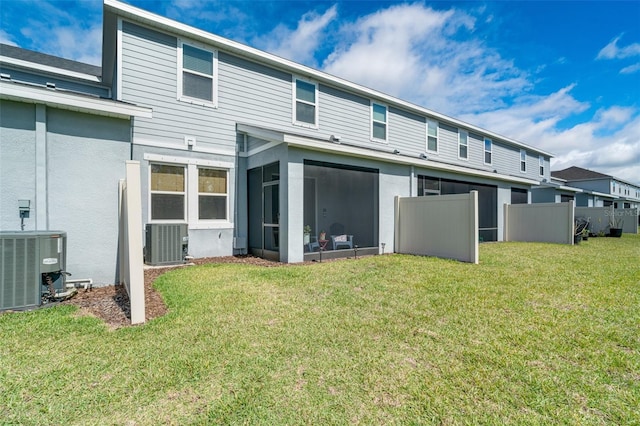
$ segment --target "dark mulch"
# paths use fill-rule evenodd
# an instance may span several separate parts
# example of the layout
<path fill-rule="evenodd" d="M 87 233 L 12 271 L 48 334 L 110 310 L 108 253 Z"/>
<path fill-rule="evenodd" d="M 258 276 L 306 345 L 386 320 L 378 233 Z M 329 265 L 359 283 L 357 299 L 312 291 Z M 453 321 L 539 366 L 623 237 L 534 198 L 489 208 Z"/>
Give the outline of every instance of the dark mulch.
<path fill-rule="evenodd" d="M 86 290 L 82 289 L 72 298 L 60 303 L 79 306 L 81 314 L 93 315 L 103 320 L 112 329 L 130 326 L 130 310 L 129 297 L 123 285 L 114 285 Z M 144 273 L 145 283 L 145 316 L 147 321 L 166 314 L 167 308 L 161 296 L 153 287 L 153 283 L 156 278 L 170 270 L 189 266 L 181 265 L 177 266 L 157 267 L 145 269 Z M 237 263 L 250 264 L 268 267 L 284 266 L 285 264 L 275 262 L 252 256 L 229 256 L 227 257 L 203 258 L 193 260 L 192 263 L 199 265 L 211 263 Z"/>

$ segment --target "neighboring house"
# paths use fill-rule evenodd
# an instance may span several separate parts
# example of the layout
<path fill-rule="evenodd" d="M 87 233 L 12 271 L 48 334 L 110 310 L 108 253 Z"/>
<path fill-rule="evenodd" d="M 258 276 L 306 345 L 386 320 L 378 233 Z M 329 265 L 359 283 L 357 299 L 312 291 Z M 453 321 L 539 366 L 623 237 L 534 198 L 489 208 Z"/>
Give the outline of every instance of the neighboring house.
<path fill-rule="evenodd" d="M 96 277 L 98 283 L 111 283 L 115 282 L 118 235 L 118 182 L 124 175 L 126 160 L 130 158 L 132 123 L 135 118 L 151 117 L 151 109 L 111 99 L 109 87 L 101 84 L 101 68 L 0 44 L 0 230 L 20 230 L 19 200 L 28 200 L 30 209 L 29 216 L 25 221 L 25 230 L 62 230 L 68 233 L 67 269 L 77 277 Z M 9 256 L 0 261 L 10 261 Z"/>
<path fill-rule="evenodd" d="M 583 189 L 569 185 L 566 180 L 552 176 L 549 182 L 541 182 L 540 186 L 532 188 L 531 195 L 531 203 L 556 203 L 574 201 L 576 206 L 593 207 L 600 207 L 612 205 L 617 197 L 612 195 Z"/>
<path fill-rule="evenodd" d="M 503 203 L 530 202 L 532 189 L 543 180 L 550 181 L 550 154 L 481 128 L 293 62 L 116 1 L 104 1 L 103 56 L 101 69 L 2 45 L 0 62 L 3 78 L 0 92 L 2 137 L 0 230 L 18 228 L 17 200 L 35 200 L 35 220 L 27 221 L 27 229 L 60 229 L 68 232 L 69 270 L 104 284 L 115 281 L 118 208 L 117 181 L 124 176 L 125 159 L 141 162 L 143 223 L 188 223 L 189 253 L 195 257 L 222 256 L 249 252 L 285 262 L 298 262 L 318 256 L 303 243 L 303 227 L 309 225 L 314 236 L 348 234 L 362 254 L 394 251 L 394 197 L 401 196 L 452 194 L 478 190 L 480 238 L 487 242 L 502 239 Z"/>
<path fill-rule="evenodd" d="M 581 206 L 596 207 L 613 205 L 616 208 L 633 208 L 640 207 L 640 185 L 630 183 L 615 177 L 598 172 L 574 166 L 563 170 L 552 172 L 552 180 L 563 180 L 567 186 L 580 190 L 576 196 L 576 205 Z"/>

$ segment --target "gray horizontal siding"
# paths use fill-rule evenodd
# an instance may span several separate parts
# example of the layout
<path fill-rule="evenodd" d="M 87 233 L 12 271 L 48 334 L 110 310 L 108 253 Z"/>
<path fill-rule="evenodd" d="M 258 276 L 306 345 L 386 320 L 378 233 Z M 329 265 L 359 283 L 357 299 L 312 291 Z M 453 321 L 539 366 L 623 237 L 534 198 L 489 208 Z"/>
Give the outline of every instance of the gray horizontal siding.
<path fill-rule="evenodd" d="M 426 123 L 425 118 L 397 108 L 389 107 L 389 141 L 390 147 L 397 149 L 403 154 L 419 156 L 418 155 L 426 150 Z"/>
<path fill-rule="evenodd" d="M 445 161 L 457 163 L 459 161 L 458 156 L 458 129 L 441 123 L 439 123 L 438 134 L 438 151 L 437 158 L 445 160 Z M 430 152 L 428 155 L 432 155 Z"/>
<path fill-rule="evenodd" d="M 370 135 L 370 103 L 369 99 L 350 94 L 324 85 L 320 85 L 319 90 L 319 122 L 320 132 L 324 135 L 335 134 L 341 136 L 343 142 L 346 143 L 365 145 L 369 143 Z"/>
<path fill-rule="evenodd" d="M 222 52 L 218 52 L 218 107 L 214 108 L 177 101 L 177 38 L 131 24 L 124 24 L 123 29 L 123 100 L 154 108 L 154 119 L 135 119 L 134 138 L 182 144 L 185 135 L 196 136 L 198 146 L 206 146 L 231 148 L 235 142 L 235 124 L 239 122 L 324 139 L 333 134 L 341 136 L 343 142 L 372 148 L 397 149 L 403 154 L 416 157 L 426 151 L 426 117 L 390 106 L 388 110 L 388 144 L 370 141 L 370 99 L 322 84 L 318 85 L 318 129 L 294 125 L 292 121 L 292 74 Z M 520 172 L 519 148 L 493 139 L 493 165 L 484 165 L 484 143 L 482 135 L 470 134 L 468 146 L 468 160 L 458 159 L 458 128 L 439 122 L 439 148 L 437 153 L 427 153 L 432 159 L 487 170 L 495 169 L 500 173 L 539 180 L 537 154 L 529 155 L 526 174 Z"/>
<path fill-rule="evenodd" d="M 0 70 L 1 73 L 10 75 L 12 81 L 31 84 L 46 87 L 47 83 L 55 83 L 56 89 L 60 89 L 79 93 L 92 95 L 104 98 L 109 97 L 109 88 L 104 86 L 78 81 L 73 81 L 66 79 L 49 75 L 35 74 L 11 68 L 1 65 Z"/>

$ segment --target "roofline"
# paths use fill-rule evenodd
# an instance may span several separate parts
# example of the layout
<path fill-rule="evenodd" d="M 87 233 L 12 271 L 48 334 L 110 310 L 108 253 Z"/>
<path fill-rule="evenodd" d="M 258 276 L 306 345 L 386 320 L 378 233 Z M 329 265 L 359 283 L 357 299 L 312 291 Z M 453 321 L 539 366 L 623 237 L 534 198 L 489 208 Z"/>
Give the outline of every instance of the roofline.
<path fill-rule="evenodd" d="M 14 58 L 6 56 L 0 56 L 0 63 L 6 63 L 17 67 L 40 71 L 46 73 L 59 75 L 87 81 L 94 83 L 101 83 L 101 79 L 99 76 L 73 71 L 29 61 Z"/>
<path fill-rule="evenodd" d="M 614 176 L 608 175 L 603 175 L 605 176 L 595 178 L 569 179 L 565 179 L 559 178 L 552 176 L 554 179 L 561 179 L 567 182 L 583 182 L 587 181 L 608 180 L 614 180 L 618 182 L 633 186 L 640 189 L 640 185 L 627 181 L 624 180 Z"/>
<path fill-rule="evenodd" d="M 585 192 L 585 190 L 583 189 L 555 183 L 551 182 L 543 182 L 539 185 L 541 189 L 545 189 L 549 188 L 557 190 L 561 190 L 569 192 L 580 193 Z"/>
<path fill-rule="evenodd" d="M 71 92 L 66 92 L 23 84 L 0 81 L 0 99 L 16 101 L 37 104 L 42 104 L 68 110 L 83 112 L 91 114 L 121 118 L 141 117 L 146 118 L 152 118 L 152 109 L 131 104 L 128 104 L 100 98 L 81 95 Z"/>
<path fill-rule="evenodd" d="M 437 162 L 432 160 L 412 157 L 360 147 L 332 142 L 322 139 L 293 134 L 277 130 L 265 129 L 251 125 L 238 123 L 236 127 L 237 131 L 276 143 L 284 143 L 290 146 L 302 148 L 316 151 L 327 152 L 355 157 L 364 158 L 398 164 L 415 166 L 428 169 L 449 172 L 453 172 L 465 175 L 528 185 L 539 185 L 540 181 L 474 169 L 461 166 Z"/>
<path fill-rule="evenodd" d="M 141 23 L 145 23 L 168 30 L 173 33 L 182 34 L 195 39 L 199 39 L 209 44 L 220 46 L 226 50 L 241 56 L 286 69 L 297 75 L 310 77 L 316 80 L 366 96 L 415 113 L 423 114 L 463 129 L 482 134 L 537 153 L 550 157 L 555 157 L 550 153 L 479 127 L 383 93 L 349 81 L 257 49 L 208 32 L 115 0 L 104 0 L 104 9 Z"/>
<path fill-rule="evenodd" d="M 590 195 L 599 196 L 597 197 L 606 198 L 617 199 L 620 198 L 616 195 L 611 194 L 603 193 L 596 191 L 584 190 L 584 192 Z"/>

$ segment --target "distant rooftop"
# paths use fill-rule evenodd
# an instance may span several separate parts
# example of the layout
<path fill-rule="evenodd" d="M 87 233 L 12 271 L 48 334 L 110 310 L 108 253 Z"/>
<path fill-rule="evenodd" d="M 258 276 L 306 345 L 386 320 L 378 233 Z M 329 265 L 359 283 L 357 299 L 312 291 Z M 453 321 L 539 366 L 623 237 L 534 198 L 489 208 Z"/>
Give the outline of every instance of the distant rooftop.
<path fill-rule="evenodd" d="M 608 175 L 598 172 L 574 166 L 573 166 L 566 169 L 558 171 L 552 171 L 551 174 L 552 177 L 562 179 L 568 181 L 586 180 L 595 179 L 611 178 L 616 179 L 612 176 Z"/>
<path fill-rule="evenodd" d="M 102 72 L 101 67 L 84 63 L 66 59 L 42 53 L 0 43 L 0 56 L 4 56 L 29 62 L 57 68 L 95 76 L 101 76 Z"/>

